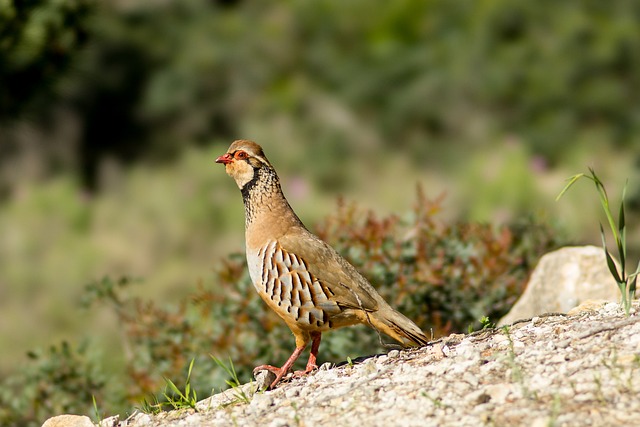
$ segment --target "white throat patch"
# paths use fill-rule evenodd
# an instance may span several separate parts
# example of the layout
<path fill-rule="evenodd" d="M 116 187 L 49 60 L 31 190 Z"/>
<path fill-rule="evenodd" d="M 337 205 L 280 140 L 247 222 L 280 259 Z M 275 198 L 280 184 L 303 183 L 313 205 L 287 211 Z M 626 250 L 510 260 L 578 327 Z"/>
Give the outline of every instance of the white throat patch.
<path fill-rule="evenodd" d="M 249 182 L 254 178 L 254 169 L 249 163 L 242 161 L 235 161 L 225 166 L 227 174 L 233 178 L 240 189 L 241 189 Z"/>

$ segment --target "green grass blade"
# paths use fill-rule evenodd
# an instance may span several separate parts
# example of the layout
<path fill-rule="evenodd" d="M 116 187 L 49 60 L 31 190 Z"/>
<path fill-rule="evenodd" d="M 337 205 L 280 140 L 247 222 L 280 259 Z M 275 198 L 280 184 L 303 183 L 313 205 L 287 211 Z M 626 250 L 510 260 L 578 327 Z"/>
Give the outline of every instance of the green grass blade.
<path fill-rule="evenodd" d="M 185 385 L 185 393 L 186 397 L 190 397 L 191 385 L 191 377 L 192 371 L 194 364 L 195 358 L 192 358 L 192 359 L 189 366 Z"/>
<path fill-rule="evenodd" d="M 618 245 L 618 252 L 620 257 L 620 261 L 622 272 L 622 276 L 625 277 L 626 265 L 626 235 L 625 212 L 624 202 L 625 198 L 628 181 L 627 179 L 623 188 L 622 197 L 620 204 L 620 207 L 618 223 L 619 238 Z"/>
<path fill-rule="evenodd" d="M 612 275 L 618 284 L 624 284 L 624 282 L 620 277 L 619 273 L 618 273 L 616 265 L 613 259 L 608 250 L 605 250 L 606 258 L 608 267 Z"/>
<path fill-rule="evenodd" d="M 237 373 L 235 369 L 235 367 L 232 360 L 230 356 L 229 357 L 229 364 L 232 375 L 233 380 L 238 384 L 239 384 Z"/>
<path fill-rule="evenodd" d="M 612 257 L 608 251 L 605 251 L 607 263 L 609 269 L 612 275 L 618 284 L 624 284 L 624 282 L 620 277 L 616 266 L 614 261 Z"/>
<path fill-rule="evenodd" d="M 586 177 L 589 178 L 584 173 L 580 173 L 573 176 L 568 179 L 568 183 L 566 185 L 560 193 L 556 198 L 557 202 L 567 191 L 576 181 L 582 177 Z"/>
<path fill-rule="evenodd" d="M 612 214 L 610 209 L 609 200 L 604 186 L 593 170 L 592 171 L 593 177 L 599 196 L 602 207 L 604 211 L 610 228 L 614 237 L 617 246 L 619 244 L 619 240 L 618 231 Z"/>
<path fill-rule="evenodd" d="M 618 284 L 622 283 L 621 279 L 614 261 L 607 248 L 605 237 L 604 229 L 601 223 L 600 225 L 602 241 L 608 267 L 610 272 Z"/>
<path fill-rule="evenodd" d="M 629 284 L 629 290 L 632 298 L 634 297 L 636 290 L 636 286 L 638 275 L 640 275 L 640 260 L 636 269 L 632 275 L 630 276 L 631 280 Z"/>
<path fill-rule="evenodd" d="M 92 398 L 94 413 L 97 422 L 101 422 L 100 421 L 102 418 L 98 409 L 98 408 L 96 400 L 95 395 L 92 394 Z"/>
<path fill-rule="evenodd" d="M 167 378 L 165 378 L 166 383 L 174 394 L 184 399 L 185 396 L 183 394 L 175 384 L 173 381 Z"/>
<path fill-rule="evenodd" d="M 211 356 L 212 358 L 216 364 L 226 372 L 229 376 L 233 377 L 233 373 L 232 372 L 221 360 L 216 357 L 212 355 Z"/>
<path fill-rule="evenodd" d="M 639 260 L 636 270 L 635 269 L 634 273 L 632 273 L 631 277 L 640 275 L 640 262 Z"/>

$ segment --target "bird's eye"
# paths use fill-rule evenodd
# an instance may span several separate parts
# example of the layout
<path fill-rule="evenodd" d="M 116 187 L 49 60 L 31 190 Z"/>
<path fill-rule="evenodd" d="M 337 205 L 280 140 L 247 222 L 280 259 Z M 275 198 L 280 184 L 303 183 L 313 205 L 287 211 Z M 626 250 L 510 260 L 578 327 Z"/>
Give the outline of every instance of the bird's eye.
<path fill-rule="evenodd" d="M 248 154 L 244 151 L 237 151 L 234 156 L 236 159 L 240 160 L 244 160 L 248 158 Z"/>

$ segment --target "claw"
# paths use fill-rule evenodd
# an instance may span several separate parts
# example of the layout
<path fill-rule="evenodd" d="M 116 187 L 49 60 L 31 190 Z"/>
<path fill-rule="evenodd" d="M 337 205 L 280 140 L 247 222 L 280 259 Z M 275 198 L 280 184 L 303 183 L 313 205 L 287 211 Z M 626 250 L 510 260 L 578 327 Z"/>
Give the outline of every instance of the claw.
<path fill-rule="evenodd" d="M 296 377 L 300 377 L 308 374 L 318 369 L 319 368 L 315 363 L 313 364 L 307 364 L 305 370 L 303 370 L 295 371 L 294 374 Z"/>
<path fill-rule="evenodd" d="M 269 387 L 270 390 L 274 389 L 277 384 L 289 371 L 306 346 L 302 346 L 296 348 L 284 365 L 280 368 L 270 365 L 261 365 L 253 369 L 253 375 L 262 370 L 266 370 L 271 372 L 276 375 L 276 377 Z M 312 341 L 312 346 L 308 362 L 304 371 L 297 371 L 293 374 L 299 377 L 300 376 L 305 375 L 319 368 L 316 363 L 318 349 L 320 344 L 321 334 L 319 333 L 311 333 Z"/>

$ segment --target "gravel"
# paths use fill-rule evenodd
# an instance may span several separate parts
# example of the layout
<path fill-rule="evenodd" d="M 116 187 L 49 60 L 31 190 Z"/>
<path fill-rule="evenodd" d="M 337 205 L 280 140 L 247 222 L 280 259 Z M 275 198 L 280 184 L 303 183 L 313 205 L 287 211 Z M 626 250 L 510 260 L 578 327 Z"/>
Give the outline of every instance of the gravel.
<path fill-rule="evenodd" d="M 626 318 L 617 304 L 608 304 L 594 310 L 577 311 L 575 316 L 550 315 L 517 322 L 507 328 L 489 329 L 468 335 L 453 334 L 423 348 L 390 352 L 333 368 L 326 366 L 306 377 L 289 379 L 272 391 L 254 393 L 255 383 L 240 387 L 251 399 L 249 404 L 238 399 L 239 391 L 231 389 L 199 402 L 198 411 L 186 410 L 150 415 L 137 413 L 119 423 L 122 427 L 163 426 L 249 426 L 262 425 L 271 427 L 327 425 L 344 426 L 472 426 L 485 425 L 508 426 L 636 426 L 640 417 L 640 319 L 637 303 L 632 315 Z"/>

